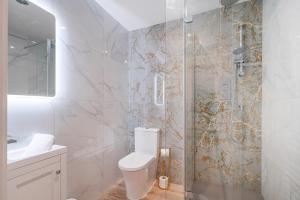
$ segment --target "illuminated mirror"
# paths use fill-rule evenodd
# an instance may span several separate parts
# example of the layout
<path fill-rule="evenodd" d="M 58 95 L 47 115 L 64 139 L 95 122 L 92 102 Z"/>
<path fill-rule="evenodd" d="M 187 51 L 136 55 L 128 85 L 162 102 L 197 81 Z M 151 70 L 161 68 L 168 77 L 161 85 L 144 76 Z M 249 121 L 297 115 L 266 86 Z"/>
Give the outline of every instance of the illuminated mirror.
<path fill-rule="evenodd" d="M 40 96 L 55 96 L 55 16 L 29 1 L 25 0 L 9 0 L 8 37 L 8 94 L 13 95 Z"/>

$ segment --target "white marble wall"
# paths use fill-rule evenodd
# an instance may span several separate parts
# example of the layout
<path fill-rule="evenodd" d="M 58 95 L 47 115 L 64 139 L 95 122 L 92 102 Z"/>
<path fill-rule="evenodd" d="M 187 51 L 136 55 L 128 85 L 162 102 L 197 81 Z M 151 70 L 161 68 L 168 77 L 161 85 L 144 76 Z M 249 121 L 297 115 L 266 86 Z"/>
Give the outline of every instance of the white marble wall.
<path fill-rule="evenodd" d="M 300 50 L 300 26 L 299 22 L 300 14 L 300 1 L 296 0 L 291 0 L 287 1 L 283 0 L 264 0 L 263 29 L 263 106 L 262 149 L 262 189 L 265 200 L 296 200 L 300 199 L 300 127 L 299 118 L 300 120 L 300 95 L 299 91 L 300 81 L 300 70 L 299 66 L 300 60 L 299 54 Z"/>
<path fill-rule="evenodd" d="M 10 106 L 8 111 L 9 121 L 9 130 L 15 134 L 20 134 L 29 136 L 34 132 L 47 132 L 55 135 L 57 144 L 66 145 L 68 149 L 68 196 L 77 198 L 79 200 L 96 200 L 102 191 L 114 184 L 122 176 L 117 164 L 119 159 L 128 153 L 128 114 L 128 69 L 127 65 L 128 49 L 128 32 L 102 9 L 94 0 L 34 0 L 37 4 L 53 13 L 56 18 L 57 37 L 56 46 L 56 95 L 52 98 L 38 98 L 14 97 L 14 101 L 9 102 Z"/>

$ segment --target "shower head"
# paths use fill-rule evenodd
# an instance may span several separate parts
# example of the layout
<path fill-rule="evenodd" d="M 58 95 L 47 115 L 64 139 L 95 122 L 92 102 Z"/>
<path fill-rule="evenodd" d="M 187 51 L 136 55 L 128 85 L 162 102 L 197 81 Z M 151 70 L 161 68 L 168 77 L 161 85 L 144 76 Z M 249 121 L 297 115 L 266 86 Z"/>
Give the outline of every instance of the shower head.
<path fill-rule="evenodd" d="M 247 50 L 243 47 L 241 47 L 234 49 L 233 52 L 234 55 L 238 55 L 242 54 Z"/>
<path fill-rule="evenodd" d="M 29 2 L 26 0 L 16 0 L 17 2 L 23 5 L 29 5 Z"/>
<path fill-rule="evenodd" d="M 238 2 L 240 0 L 220 0 L 221 5 L 225 7 L 225 8 L 229 8 L 234 4 Z"/>

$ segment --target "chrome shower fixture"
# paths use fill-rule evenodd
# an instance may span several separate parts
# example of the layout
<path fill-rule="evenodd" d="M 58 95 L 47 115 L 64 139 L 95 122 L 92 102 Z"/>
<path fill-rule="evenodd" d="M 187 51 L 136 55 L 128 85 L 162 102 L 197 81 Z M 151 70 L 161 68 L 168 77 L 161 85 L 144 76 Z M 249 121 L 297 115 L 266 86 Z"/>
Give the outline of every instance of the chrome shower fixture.
<path fill-rule="evenodd" d="M 244 72 L 245 54 L 246 50 L 243 43 L 244 36 L 244 32 L 245 24 L 240 24 L 239 27 L 239 32 L 240 42 L 239 47 L 234 49 L 232 53 L 236 56 L 235 57 L 234 62 L 239 70 L 238 74 L 240 77 L 244 76 Z"/>
<path fill-rule="evenodd" d="M 242 54 L 246 51 L 244 47 L 241 47 L 234 49 L 233 52 L 234 55 L 238 55 Z"/>

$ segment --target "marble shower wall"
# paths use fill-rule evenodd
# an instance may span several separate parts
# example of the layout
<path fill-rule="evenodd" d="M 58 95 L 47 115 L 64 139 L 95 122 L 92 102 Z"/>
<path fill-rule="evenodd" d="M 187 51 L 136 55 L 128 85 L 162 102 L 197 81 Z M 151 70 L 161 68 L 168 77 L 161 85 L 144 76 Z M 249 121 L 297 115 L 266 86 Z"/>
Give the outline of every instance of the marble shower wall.
<path fill-rule="evenodd" d="M 34 2 L 54 14 L 56 18 L 57 27 L 56 56 L 56 96 L 52 98 L 40 99 L 29 98 L 24 102 L 25 97 L 17 97 L 9 103 L 8 113 L 10 122 L 8 129 L 12 129 L 15 134 L 29 137 L 34 132 L 45 132 L 56 135 L 56 144 L 68 146 L 68 196 L 81 200 L 96 200 L 104 190 L 117 182 L 121 177 L 121 173 L 118 167 L 118 160 L 129 152 L 128 141 L 128 47 L 128 32 L 110 16 L 93 0 L 34 0 Z M 38 115 L 45 119 L 39 126 L 34 126 Z M 19 127 L 23 121 L 28 122 L 32 127 Z M 31 102 L 26 105 L 31 112 L 23 112 L 23 107 L 27 101 Z"/>
<path fill-rule="evenodd" d="M 236 4 L 231 8 L 225 10 L 222 8 L 207 12 L 194 16 L 194 20 L 191 29 L 195 41 L 195 146 L 196 150 L 195 157 L 195 180 L 209 184 L 242 186 L 251 189 L 260 190 L 261 174 L 261 115 L 262 53 L 262 0 L 252 0 L 240 4 Z M 233 63 L 234 57 L 232 53 L 233 49 L 239 46 L 239 24 L 245 24 L 244 44 L 246 49 L 245 76 L 241 77 L 237 75 L 236 67 Z"/>
<path fill-rule="evenodd" d="M 166 119 L 165 128 L 166 126 L 165 144 L 167 148 L 171 148 L 171 160 L 170 177 L 173 182 L 177 184 L 184 184 L 184 152 L 185 116 L 184 109 L 185 111 L 184 96 L 184 39 L 183 20 L 175 20 L 177 21 L 166 22 L 166 65 L 165 69 L 166 83 L 166 87 L 165 91 L 166 95 L 166 110 L 165 121 Z"/>
<path fill-rule="evenodd" d="M 185 159 L 185 186 L 186 191 L 192 191 L 194 181 L 195 173 L 195 136 L 194 138 L 195 130 L 195 35 L 192 31 L 192 24 L 186 24 L 185 27 L 185 71 L 185 113 L 185 128 L 186 126 L 185 133 L 185 155 L 184 153 Z"/>
<path fill-rule="evenodd" d="M 183 36 L 182 21 L 179 20 L 157 25 L 147 28 L 130 32 L 129 41 L 129 51 L 130 55 L 129 64 L 130 106 L 130 118 L 129 123 L 130 132 L 131 150 L 133 150 L 134 140 L 134 128 L 138 126 L 153 127 L 161 128 L 161 148 L 171 148 L 172 156 L 170 178 L 173 183 L 183 184 L 183 164 L 184 142 L 184 114 L 183 110 L 184 106 L 183 95 Z M 156 74 L 165 74 L 165 104 L 161 106 L 155 105 L 154 100 L 154 78 Z"/>
<path fill-rule="evenodd" d="M 300 14 L 300 1 L 296 0 L 279 0 L 275 1 L 271 0 L 264 0 L 263 23 L 263 93 L 262 106 L 263 110 L 262 129 L 262 192 L 265 200 L 300 200 L 300 125 L 299 121 L 300 117 L 300 72 L 299 67 L 300 59 L 299 55 L 300 49 L 300 26 L 299 22 Z"/>

